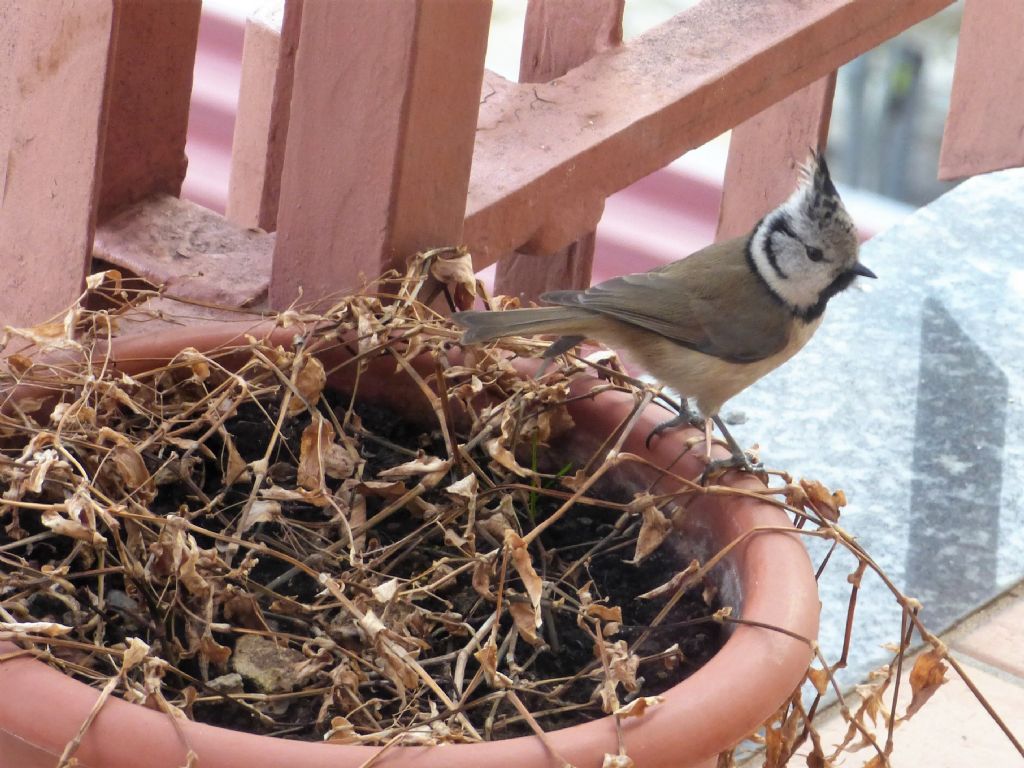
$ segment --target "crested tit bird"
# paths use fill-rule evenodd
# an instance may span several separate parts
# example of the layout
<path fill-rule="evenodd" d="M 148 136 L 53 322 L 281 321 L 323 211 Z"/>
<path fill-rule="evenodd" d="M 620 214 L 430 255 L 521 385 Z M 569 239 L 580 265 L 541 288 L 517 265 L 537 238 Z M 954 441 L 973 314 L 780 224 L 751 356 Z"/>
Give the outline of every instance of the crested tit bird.
<path fill-rule="evenodd" d="M 752 467 L 717 415 L 725 402 L 796 354 L 817 330 L 829 299 L 850 286 L 857 276 L 875 277 L 874 273 L 858 261 L 858 242 L 853 224 L 832 181 L 824 157 L 814 153 L 805 168 L 801 184 L 786 201 L 763 217 L 748 235 L 711 245 L 685 258 L 650 271 L 615 278 L 586 289 L 548 292 L 541 299 L 558 306 L 500 311 L 472 311 L 456 313 L 453 319 L 466 328 L 463 344 L 486 341 L 509 335 L 558 334 L 562 337 L 545 353 L 546 358 L 568 350 L 585 339 L 595 339 L 612 347 L 621 347 L 647 372 L 682 395 L 683 406 L 678 417 L 655 428 L 647 442 L 664 429 L 692 421 L 685 399 L 692 396 L 703 416 L 713 419 L 726 437 L 734 456 L 728 465 Z"/>

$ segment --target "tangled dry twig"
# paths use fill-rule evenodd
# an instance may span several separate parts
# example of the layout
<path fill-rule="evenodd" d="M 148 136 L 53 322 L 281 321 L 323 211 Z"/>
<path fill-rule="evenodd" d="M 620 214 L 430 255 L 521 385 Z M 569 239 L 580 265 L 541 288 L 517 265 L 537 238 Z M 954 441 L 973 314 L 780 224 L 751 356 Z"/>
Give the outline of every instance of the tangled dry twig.
<path fill-rule="evenodd" d="M 456 351 L 457 331 L 428 304 L 443 293 L 460 306 L 473 299 L 466 255 L 446 249 L 424 255 L 389 295 L 353 295 L 321 314 L 286 311 L 260 333 L 240 334 L 237 344 L 210 352 L 187 349 L 143 375 L 128 375 L 105 354 L 119 321 L 147 317 L 146 291 L 128 291 L 114 272 L 90 280 L 91 295 L 59 321 L 28 330 L 8 329 L 1 423 L 0 639 L 11 639 L 105 691 L 191 717 L 249 726 L 266 733 L 382 745 L 471 741 L 559 727 L 573 716 L 641 716 L 663 690 L 713 651 L 723 626 L 747 621 L 716 602 L 706 578 L 729 548 L 698 564 L 661 562 L 619 593 L 600 574 L 608 562 L 656 560 L 677 499 L 696 493 L 751 495 L 787 509 L 803 535 L 824 539 L 856 555 L 845 647 L 838 662 L 828 663 L 808 637 L 821 663 L 761 732 L 766 766 L 781 766 L 809 740 L 812 765 L 831 765 L 858 737 L 875 748 L 875 765 L 888 765 L 895 724 L 912 715 L 941 682 L 943 661 L 964 672 L 917 618 L 917 608 L 837 523 L 844 499 L 815 483 L 789 480 L 760 492 L 716 485 L 705 489 L 676 476 L 674 492 L 605 499 L 590 493 L 602 475 L 631 460 L 612 435 L 596 454 L 562 465 L 548 448 L 573 425 L 565 407 L 573 377 L 594 368 L 637 399 L 633 419 L 655 394 L 619 374 L 614 358 L 567 359 L 541 376 L 522 377 L 511 356 L 535 354 L 542 342 L 511 338 L 498 349 Z M 897 651 L 851 712 L 833 673 L 847 662 L 859 581 L 868 569 L 884 580 L 904 612 Z M 373 365 L 396 371 L 429 411 L 418 428 L 374 404 Z M 903 662 L 915 631 L 933 650 L 909 674 L 916 699 L 902 719 L 882 706 L 882 694 L 905 679 Z M 827 751 L 815 727 L 815 715 L 831 687 L 851 725 L 842 743 Z M 580 665 L 570 674 L 551 666 L 550 658 L 577 649 Z M 647 610 L 624 614 L 625 603 L 639 603 Z M 880 715 L 886 738 L 873 734 Z M 282 327 L 295 343 L 279 343 Z M 352 397 L 335 394 L 341 380 Z M 666 566 L 678 574 L 663 585 Z"/>

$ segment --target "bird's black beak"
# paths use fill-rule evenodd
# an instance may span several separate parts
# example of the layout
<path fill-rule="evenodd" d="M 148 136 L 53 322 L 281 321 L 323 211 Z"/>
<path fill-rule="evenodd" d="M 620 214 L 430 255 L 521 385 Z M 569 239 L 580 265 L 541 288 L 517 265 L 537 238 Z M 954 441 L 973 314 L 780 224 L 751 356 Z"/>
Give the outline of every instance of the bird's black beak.
<path fill-rule="evenodd" d="M 860 276 L 877 279 L 877 275 L 871 270 L 869 268 L 858 262 L 850 271 L 854 274 Z"/>

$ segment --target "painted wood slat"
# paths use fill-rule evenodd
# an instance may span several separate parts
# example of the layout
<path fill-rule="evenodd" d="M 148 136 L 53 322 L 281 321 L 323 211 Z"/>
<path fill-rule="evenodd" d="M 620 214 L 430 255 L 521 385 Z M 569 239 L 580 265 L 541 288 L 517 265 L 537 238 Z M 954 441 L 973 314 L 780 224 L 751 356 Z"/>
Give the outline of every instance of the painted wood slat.
<path fill-rule="evenodd" d="M 9 0 L 0 9 L 0 275 L 0 323 L 29 326 L 61 313 L 81 292 L 89 264 L 96 209 L 107 77 L 114 32 L 114 4 L 109 0 L 83 3 L 72 0 Z"/>
<path fill-rule="evenodd" d="M 240 226 L 259 227 L 269 232 L 276 230 L 281 178 L 287 139 L 295 65 L 301 22 L 302 0 L 289 0 L 266 10 L 246 22 L 239 104 L 234 131 L 227 211 L 227 217 Z"/>
<path fill-rule="evenodd" d="M 98 218 L 102 222 L 119 209 L 155 193 L 179 195 L 187 167 L 185 148 L 194 65 L 202 0 L 176 0 L 172 2 L 155 3 L 148 0 L 114 0 L 116 39 L 111 65 L 110 88 L 104 141 Z"/>
<path fill-rule="evenodd" d="M 523 83 L 547 82 L 580 65 L 597 53 L 621 44 L 624 0 L 529 0 L 525 22 L 519 81 Z M 585 288 L 590 286 L 595 242 L 594 232 L 590 232 L 556 253 L 541 256 L 514 252 L 498 262 L 495 280 L 495 293 L 516 296 L 525 304 L 537 300 L 544 291 L 555 289 Z"/>
<path fill-rule="evenodd" d="M 489 0 L 388 0 L 304 0 L 282 180 L 270 298 L 271 307 L 285 308 L 302 294 L 303 301 L 317 300 L 341 289 L 357 287 L 419 250 L 460 241 L 478 110 L 491 5 Z"/>

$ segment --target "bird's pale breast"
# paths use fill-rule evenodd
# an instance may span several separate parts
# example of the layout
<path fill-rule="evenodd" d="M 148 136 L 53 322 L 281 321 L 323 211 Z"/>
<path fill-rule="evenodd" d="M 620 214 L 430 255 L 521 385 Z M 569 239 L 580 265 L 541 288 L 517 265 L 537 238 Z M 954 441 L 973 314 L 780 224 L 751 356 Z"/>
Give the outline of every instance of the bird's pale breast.
<path fill-rule="evenodd" d="M 794 319 L 788 342 L 781 351 L 762 360 L 746 363 L 733 363 L 695 351 L 664 338 L 627 324 L 609 321 L 596 336 L 603 342 L 626 353 L 627 357 L 650 374 L 661 383 L 688 397 L 695 398 L 700 411 L 707 416 L 716 414 L 724 403 L 759 379 L 785 362 L 802 348 L 816 331 L 821 321 L 820 317 L 808 323 Z"/>

